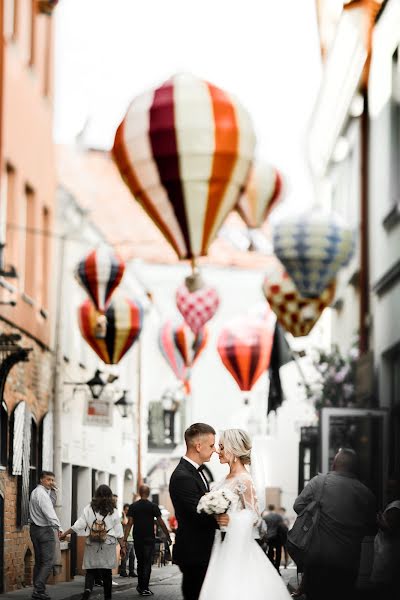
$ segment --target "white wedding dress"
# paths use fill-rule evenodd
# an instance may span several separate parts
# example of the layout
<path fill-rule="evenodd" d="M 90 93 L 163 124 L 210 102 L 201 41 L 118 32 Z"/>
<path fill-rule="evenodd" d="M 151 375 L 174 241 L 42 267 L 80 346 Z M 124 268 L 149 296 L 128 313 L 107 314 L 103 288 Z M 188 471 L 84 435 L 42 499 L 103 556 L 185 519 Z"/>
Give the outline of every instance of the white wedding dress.
<path fill-rule="evenodd" d="M 247 472 L 233 478 L 226 478 L 212 487 L 213 490 L 227 488 L 234 494 L 234 499 L 228 511 L 230 519 L 224 540 L 221 537 L 221 531 L 217 530 L 207 573 L 204 581 L 199 600 L 242 600 L 246 598 L 253 600 L 289 600 L 290 596 L 280 576 L 255 540 L 258 532 L 257 528 L 260 518 L 257 499 L 251 475 Z"/>

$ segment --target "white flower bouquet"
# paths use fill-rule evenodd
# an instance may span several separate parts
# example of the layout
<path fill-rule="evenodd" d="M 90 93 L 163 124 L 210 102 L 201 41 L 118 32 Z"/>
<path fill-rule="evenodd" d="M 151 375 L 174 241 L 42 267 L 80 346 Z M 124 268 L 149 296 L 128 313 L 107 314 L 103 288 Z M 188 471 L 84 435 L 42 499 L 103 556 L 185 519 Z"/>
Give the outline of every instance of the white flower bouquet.
<path fill-rule="evenodd" d="M 198 504 L 197 508 L 197 512 L 200 513 L 202 512 L 210 515 L 214 515 L 223 514 L 227 512 L 234 498 L 234 494 L 227 489 L 218 489 L 220 490 L 211 491 L 202 496 Z"/>

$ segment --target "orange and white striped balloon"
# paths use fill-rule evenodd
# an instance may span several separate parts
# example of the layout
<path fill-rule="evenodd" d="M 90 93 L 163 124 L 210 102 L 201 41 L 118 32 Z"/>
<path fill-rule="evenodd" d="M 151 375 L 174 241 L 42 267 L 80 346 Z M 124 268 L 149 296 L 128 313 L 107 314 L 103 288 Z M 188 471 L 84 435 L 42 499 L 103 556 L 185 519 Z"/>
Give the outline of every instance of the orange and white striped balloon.
<path fill-rule="evenodd" d="M 236 209 L 246 224 L 250 228 L 257 228 L 261 227 L 271 212 L 282 198 L 282 177 L 279 171 L 271 165 L 260 161 L 257 161 L 251 170 L 249 180 L 244 193 L 240 199 Z"/>
<path fill-rule="evenodd" d="M 159 87 L 151 90 L 134 99 L 116 133 L 113 151 L 114 158 L 122 176 L 132 192 L 181 258 L 194 258 L 205 254 L 227 216 L 236 204 L 246 184 L 255 146 L 255 135 L 250 116 L 237 100 L 221 89 L 190 74 L 177 74 Z"/>

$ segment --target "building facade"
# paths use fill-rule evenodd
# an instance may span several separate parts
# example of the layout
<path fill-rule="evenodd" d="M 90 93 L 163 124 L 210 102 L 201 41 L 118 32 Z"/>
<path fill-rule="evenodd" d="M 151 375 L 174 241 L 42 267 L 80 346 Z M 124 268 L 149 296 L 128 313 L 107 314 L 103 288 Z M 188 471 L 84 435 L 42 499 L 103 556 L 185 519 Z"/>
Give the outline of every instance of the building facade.
<path fill-rule="evenodd" d="M 356 333 L 359 341 L 360 359 L 357 367 L 355 404 L 360 410 L 332 416 L 338 428 L 348 431 L 352 424 L 358 432 L 358 439 L 345 437 L 361 454 L 379 502 L 384 503 L 386 478 L 399 468 L 399 404 L 400 400 L 399 377 L 400 244 L 399 193 L 400 126 L 399 79 L 400 2 L 393 0 L 385 2 L 366 0 L 346 3 L 335 16 L 335 34 L 328 45 L 321 29 L 321 44 L 325 60 L 321 85 L 309 131 L 309 158 L 318 192 L 325 190 L 329 204 L 353 224 L 357 233 L 357 251 L 352 264 L 340 274 L 333 322 L 332 337 L 344 351 L 348 350 Z M 329 17 L 329 5 L 322 0 L 319 4 L 320 18 Z M 374 478 L 373 473 L 380 473 L 380 478 Z M 332 437 L 332 430 L 324 434 Z"/>
<path fill-rule="evenodd" d="M 52 232 L 56 183 L 52 129 L 52 18 L 39 12 L 38 2 L 8 0 L 1 3 L 1 84 L 0 107 L 1 112 L 0 235 L 1 252 L 0 291 L 1 453 L 0 484 L 0 591 L 10 591 L 31 583 L 32 570 L 32 548 L 27 525 L 29 491 L 36 485 L 39 469 L 52 467 L 52 417 L 51 408 L 53 359 L 51 348 L 51 306 Z"/>

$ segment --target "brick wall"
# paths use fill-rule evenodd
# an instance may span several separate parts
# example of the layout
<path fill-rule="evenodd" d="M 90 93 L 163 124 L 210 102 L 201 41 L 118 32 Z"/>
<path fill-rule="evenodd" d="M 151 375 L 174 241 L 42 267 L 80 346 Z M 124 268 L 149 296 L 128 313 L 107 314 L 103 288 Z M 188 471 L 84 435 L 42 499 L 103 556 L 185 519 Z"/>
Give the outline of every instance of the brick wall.
<path fill-rule="evenodd" d="M 38 424 L 46 413 L 51 402 L 52 388 L 53 356 L 49 350 L 39 345 L 36 341 L 25 334 L 21 334 L 20 346 L 25 348 L 29 347 L 33 349 L 29 356 L 29 362 L 20 362 L 12 368 L 7 379 L 4 392 L 4 400 L 7 406 L 9 418 L 17 403 L 24 400 L 29 406 L 32 413 Z M 31 584 L 33 560 L 33 549 L 30 539 L 28 526 L 17 527 L 17 477 L 12 475 L 6 470 L 0 470 L 0 492 L 4 498 L 4 592 L 12 591 Z M 0 320 L 0 333 L 22 333 Z"/>

